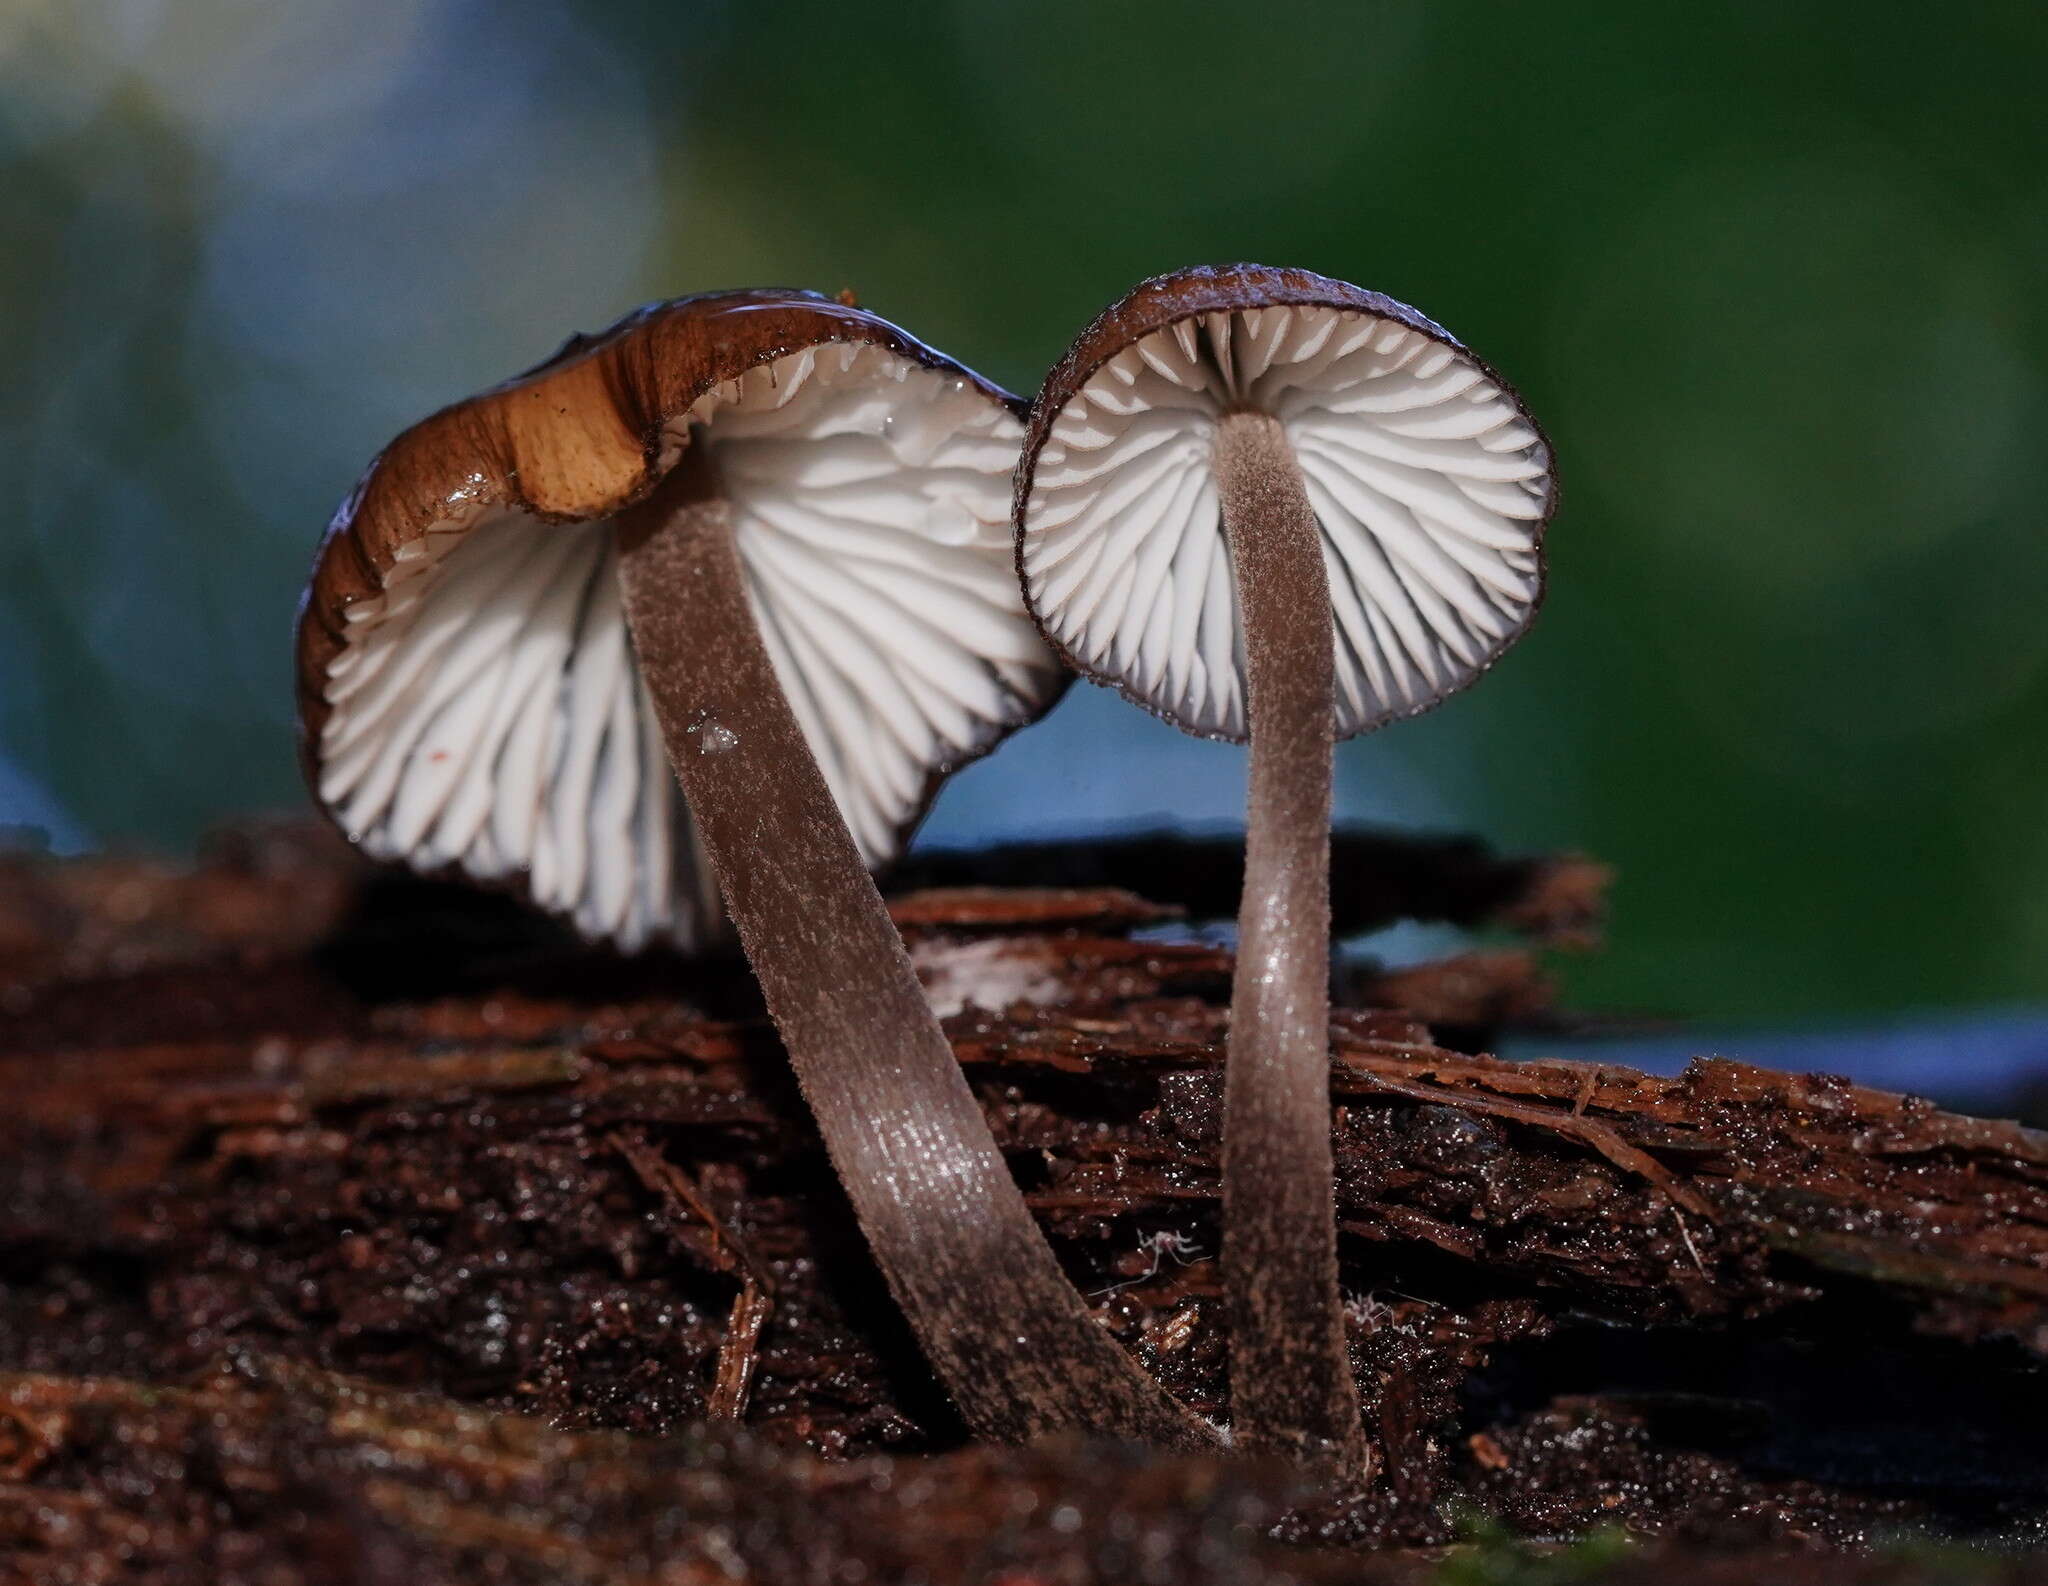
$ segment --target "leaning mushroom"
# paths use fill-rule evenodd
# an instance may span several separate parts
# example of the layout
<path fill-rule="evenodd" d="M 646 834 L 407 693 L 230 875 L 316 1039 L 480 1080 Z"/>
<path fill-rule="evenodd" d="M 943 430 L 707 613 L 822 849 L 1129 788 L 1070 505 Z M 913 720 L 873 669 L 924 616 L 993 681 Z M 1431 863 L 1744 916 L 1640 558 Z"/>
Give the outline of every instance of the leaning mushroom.
<path fill-rule="evenodd" d="M 1209 1437 L 1096 1324 L 1035 1226 L 916 979 L 866 868 L 894 855 L 942 776 L 1050 705 L 1062 677 L 1018 603 L 1003 496 L 1021 431 L 1013 399 L 876 316 L 804 292 L 716 294 L 650 307 L 515 381 L 426 419 L 377 458 L 328 530 L 301 616 L 299 689 L 305 750 L 318 799 L 371 855 L 518 885 L 596 938 L 701 940 L 721 894 L 879 1265 L 969 1424 L 1005 1440 L 1073 1426 L 1189 1446 Z"/>
<path fill-rule="evenodd" d="M 1556 500 L 1545 439 L 1504 382 L 1439 326 L 1393 299 L 1306 272 L 1244 265 L 1187 271 L 1147 281 L 1096 319 L 1052 372 L 1032 411 L 1014 492 L 1018 566 L 1031 614 L 1071 664 L 1189 732 L 1251 744 L 1246 866 L 1226 1084 L 1223 1259 L 1232 1315 L 1233 1439 L 1240 1446 L 1341 1463 L 1366 1458 L 1337 1285 L 1328 1091 L 1329 831 L 1333 742 L 1429 708 L 1482 673 L 1531 621 L 1542 591 L 1541 537 Z"/>

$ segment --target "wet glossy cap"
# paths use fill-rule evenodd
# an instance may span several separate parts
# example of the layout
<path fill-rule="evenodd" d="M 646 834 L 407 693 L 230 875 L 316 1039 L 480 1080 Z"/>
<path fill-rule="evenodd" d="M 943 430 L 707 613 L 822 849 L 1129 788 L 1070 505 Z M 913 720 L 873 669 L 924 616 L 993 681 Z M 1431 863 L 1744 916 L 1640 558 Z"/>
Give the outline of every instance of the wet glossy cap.
<path fill-rule="evenodd" d="M 1022 608 L 1014 575 L 1006 496 L 1022 430 L 1015 400 L 875 315 L 805 292 L 718 293 L 650 306 L 597 337 L 578 337 L 541 368 L 421 422 L 377 458 L 328 528 L 300 614 L 298 687 L 303 751 L 316 796 L 345 832 L 373 856 L 514 886 L 590 935 L 633 947 L 658 937 L 692 945 L 719 919 L 717 907 L 631 646 L 618 586 L 612 516 L 645 496 L 689 446 L 709 446 L 766 646 L 820 768 L 870 866 L 893 859 L 946 773 L 985 751 L 1056 698 L 1064 676 Z"/>
<path fill-rule="evenodd" d="M 1244 649 L 1235 582 L 1211 465 L 1216 421 L 1231 410 L 1259 410 L 1282 421 L 1320 526 L 1335 622 L 1339 737 L 1425 710 L 1481 674 L 1530 623 L 1543 592 L 1542 535 L 1557 501 L 1548 444 L 1512 389 L 1442 327 L 1386 296 L 1300 270 L 1238 265 L 1190 270 L 1149 280 L 1097 318 L 1053 371 L 1031 413 L 1014 499 L 1018 568 L 1033 616 L 1074 667 L 1193 733 L 1242 741 L 1246 732 Z"/>

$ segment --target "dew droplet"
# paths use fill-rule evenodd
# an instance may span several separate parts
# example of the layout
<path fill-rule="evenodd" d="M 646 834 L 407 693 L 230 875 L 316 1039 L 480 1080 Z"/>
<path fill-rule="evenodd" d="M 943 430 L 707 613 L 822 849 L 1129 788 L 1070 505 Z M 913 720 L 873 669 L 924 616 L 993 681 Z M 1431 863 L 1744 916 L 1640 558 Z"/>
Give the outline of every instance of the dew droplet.
<path fill-rule="evenodd" d="M 693 725 L 686 730 L 695 740 L 699 754 L 711 755 L 727 753 L 739 745 L 738 734 L 717 721 L 705 721 Z"/>

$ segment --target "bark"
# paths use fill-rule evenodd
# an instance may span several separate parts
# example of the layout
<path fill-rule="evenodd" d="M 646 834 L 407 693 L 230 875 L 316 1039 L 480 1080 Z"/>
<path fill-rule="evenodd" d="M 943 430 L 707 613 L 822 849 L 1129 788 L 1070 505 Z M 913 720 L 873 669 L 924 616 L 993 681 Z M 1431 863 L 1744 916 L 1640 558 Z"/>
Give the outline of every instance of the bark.
<path fill-rule="evenodd" d="M 1574 1554 L 1573 1580 L 1928 1582 L 1946 1557 L 1885 1542 L 1906 1529 L 2033 1545 L 2048 1509 L 2048 1145 L 2039 1133 L 1843 1083 L 1713 1060 L 1671 1079 L 1606 1065 L 1499 1061 L 1437 1045 L 1418 1006 L 1485 1020 L 1544 1016 L 1527 964 L 1486 957 L 1367 983 L 1377 1006 L 1340 1009 L 1332 1035 L 1333 1145 L 1352 1346 L 1368 1425 L 1389 1456 L 1379 1486 L 1307 1511 L 1284 1472 L 1068 1443 L 1021 1451 L 969 1448 L 870 1262 L 771 1027 L 732 990 L 739 966 L 631 965 L 557 945 L 506 958 L 492 900 L 407 887 L 366 892 L 310 953 L 230 927 L 122 972 L 38 938 L 7 991 L 0 1183 L 0 1579 L 260 1582 L 685 1579 L 817 1573 L 974 1578 L 1429 1581 L 1462 1505 L 1549 1540 L 1624 1525 L 1650 1539 L 1605 1564 Z M 1228 1416 L 1227 1326 L 1216 1267 L 1227 956 L 1198 938 L 1160 940 L 1152 911 L 1105 896 L 986 891 L 902 902 L 920 972 L 973 1003 L 944 1026 L 979 1108 L 1100 1325 L 1184 1402 Z M 307 865 L 224 859 L 254 921 L 288 916 Z M 2040 1560 L 1970 1555 L 1986 1581 L 2035 1579 Z M 1500 1544 L 1467 1541 L 1467 1575 L 1508 1579 Z M 82 898 L 87 866 L 29 866 Z M 431 901 L 432 951 L 405 935 Z"/>

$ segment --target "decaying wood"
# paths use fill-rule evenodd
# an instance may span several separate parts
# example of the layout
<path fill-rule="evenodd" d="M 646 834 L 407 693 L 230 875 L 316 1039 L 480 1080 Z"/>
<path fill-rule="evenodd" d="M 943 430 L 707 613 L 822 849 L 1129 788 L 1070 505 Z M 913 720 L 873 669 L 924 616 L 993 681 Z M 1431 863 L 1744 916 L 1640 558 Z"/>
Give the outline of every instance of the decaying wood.
<path fill-rule="evenodd" d="M 1191 1585 L 1286 1581 L 1289 1551 L 1265 1536 L 1290 1493 L 1284 1476 L 1207 1462 L 1150 1458 L 1108 1448 L 1056 1444 L 1029 1453 L 978 1448 L 930 1461 L 833 1465 L 715 1427 L 667 1440 L 552 1428 L 537 1419 L 486 1412 L 263 1357 L 241 1356 L 175 1386 L 0 1373 L 0 1581 L 204 1583 L 299 1581 L 465 1586 L 480 1581 L 557 1586 L 720 1586 L 737 1580 L 1169 1579 Z"/>
<path fill-rule="evenodd" d="M 1456 1003 L 1475 1038 L 1501 1018 L 1547 1017 L 1540 975 L 1511 952 L 1360 981 L 1382 1006 L 1344 1008 L 1333 1021 L 1334 1138 L 1351 1352 L 1387 1478 L 1341 1510 L 1279 1519 L 1291 1498 L 1252 1474 L 1082 1450 L 947 1454 L 960 1437 L 866 1259 L 768 1027 L 712 971 L 565 956 L 430 895 L 460 947 L 419 955 L 383 981 L 364 971 L 411 922 L 355 913 L 313 952 L 227 947 L 216 956 L 85 973 L 60 953 L 18 980 L 0 1063 L 0 1372 L 0 1535 L 73 1564 L 120 1546 L 171 1559 L 177 1535 L 216 1549 L 212 1580 L 257 1580 L 295 1509 L 316 1552 L 360 1532 L 370 1553 L 313 1580 L 454 1579 L 488 1553 L 503 1580 L 633 1575 L 658 1529 L 652 1488 L 698 1458 L 745 1470 L 746 1534 L 759 1547 L 882 1469 L 956 1542 L 977 1510 L 1030 1487 L 1038 1520 L 1018 1522 L 1018 1571 L 1077 1554 L 1032 1553 L 1068 1493 L 1087 1486 L 1155 1511 L 1190 1579 L 1259 1578 L 1267 1527 L 1296 1544 L 1438 1546 L 1467 1502 L 1539 1536 L 1615 1521 L 1673 1538 L 1800 1548 L 1869 1540 L 1908 1524 L 2014 1535 L 2047 1512 L 2048 1138 L 1838 1081 L 1710 1061 L 1668 1079 L 1601 1064 L 1503 1061 L 1438 1044 L 1422 1017 Z M 1028 1197 L 1105 1327 L 1185 1403 L 1228 1414 L 1215 1221 L 1227 954 L 1199 936 L 1167 937 L 1154 906 L 1046 890 L 898 903 L 923 976 L 953 999 L 947 1034 Z M 395 1443 L 526 1446 L 519 1481 L 460 1494 L 311 1427 L 374 1400 Z M 882 1508 L 845 1520 L 846 1557 L 968 1557 L 881 1549 Z M 169 1460 L 149 1498 L 124 1474 L 146 1445 Z M 266 1416 L 312 1452 L 278 1455 Z M 595 1516 L 596 1491 L 639 1495 Z"/>
<path fill-rule="evenodd" d="M 1278 1540 L 1273 1531 L 1298 1489 L 1276 1469 L 1067 1442 L 1026 1451 L 979 1447 L 922 1460 L 819 1461 L 727 1428 L 698 1428 L 672 1440 L 563 1429 L 245 1353 L 177 1385 L 0 1372 L 0 1580 L 12 1585 L 115 1581 L 200 1586 L 306 1581 L 364 1586 L 723 1586 L 736 1580 L 919 1580 L 977 1582 L 1174 1582 L 1174 1586 L 1417 1585 L 1461 1580 L 1604 1581 L 1613 1586 L 1850 1586 L 2014 1585 L 2039 1578 L 2026 1560 L 1916 1546 L 1858 1555 L 1799 1548 L 1687 1551 L 1681 1543 L 1532 1547 L 1514 1575 L 1499 1544 L 1360 1554 Z M 1784 1514 L 1800 1519 L 1798 1495 L 1786 1496 Z"/>
<path fill-rule="evenodd" d="M 1609 868 L 1583 856 L 1503 856 L 1471 837 L 1438 838 L 1353 829 L 1335 832 L 1331 847 L 1331 922 L 1337 935 L 1360 935 L 1406 919 L 1469 925 L 1497 923 L 1556 945 L 1587 946 L 1598 940 Z M 1159 835 L 1113 839 L 1010 844 L 968 852 L 915 852 L 895 867 L 896 885 L 908 889 L 968 886 L 1073 889 L 1114 888 L 1176 908 L 1197 919 L 1235 919 L 1242 881 L 1242 840 Z"/>

